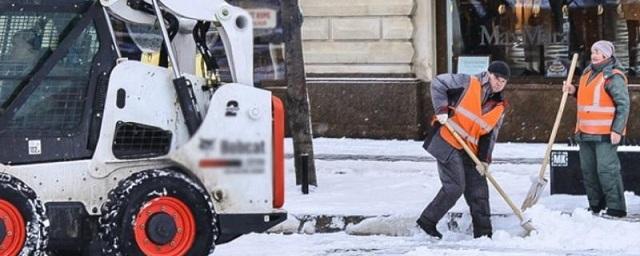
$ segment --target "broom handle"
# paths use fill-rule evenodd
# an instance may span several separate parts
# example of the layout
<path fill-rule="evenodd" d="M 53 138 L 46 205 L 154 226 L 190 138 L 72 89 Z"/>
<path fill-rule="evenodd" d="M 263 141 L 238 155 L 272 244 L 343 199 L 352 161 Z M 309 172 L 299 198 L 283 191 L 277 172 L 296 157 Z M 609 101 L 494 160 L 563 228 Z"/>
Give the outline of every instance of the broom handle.
<path fill-rule="evenodd" d="M 517 216 L 521 222 L 524 221 L 524 218 L 521 211 L 513 202 L 497 182 L 488 170 L 481 174 L 485 176 L 490 182 Z M 444 125 L 447 127 L 447 128 L 453 135 L 460 145 L 461 144 L 464 150 L 474 162 L 475 164 L 480 166 L 484 166 L 483 164 L 473 152 L 466 143 L 451 126 L 447 121 Z"/>
<path fill-rule="evenodd" d="M 563 92 L 559 108 L 557 112 L 554 124 L 547 146 L 543 160 L 542 164 L 539 171 L 539 178 L 544 179 L 546 169 L 546 165 L 549 163 L 551 150 L 554 143 L 561 120 L 568 96 L 568 92 Z M 574 73 L 578 58 L 578 54 L 574 53 L 572 61 L 568 75 L 565 83 L 571 83 Z"/>

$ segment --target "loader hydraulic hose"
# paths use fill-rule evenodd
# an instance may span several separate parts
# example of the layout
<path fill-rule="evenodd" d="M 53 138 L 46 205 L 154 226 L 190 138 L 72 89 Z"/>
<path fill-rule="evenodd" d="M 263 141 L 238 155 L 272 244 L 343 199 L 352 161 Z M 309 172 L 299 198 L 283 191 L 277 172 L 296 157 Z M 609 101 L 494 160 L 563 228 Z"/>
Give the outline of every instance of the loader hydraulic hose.
<path fill-rule="evenodd" d="M 208 71 L 213 71 L 219 69 L 217 62 L 217 60 L 211 51 L 208 47 L 206 40 L 206 35 L 209 30 L 211 26 L 211 22 L 198 21 L 196 25 L 193 30 L 193 34 L 194 40 L 199 51 L 202 55 L 205 61 Z"/>

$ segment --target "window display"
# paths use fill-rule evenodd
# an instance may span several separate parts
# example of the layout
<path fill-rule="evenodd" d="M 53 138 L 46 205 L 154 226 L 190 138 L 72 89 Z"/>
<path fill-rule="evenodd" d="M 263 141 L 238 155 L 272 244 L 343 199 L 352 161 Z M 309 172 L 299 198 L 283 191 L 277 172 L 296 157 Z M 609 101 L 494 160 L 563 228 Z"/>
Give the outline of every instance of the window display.
<path fill-rule="evenodd" d="M 456 0 L 448 3 L 449 10 L 447 20 L 449 36 L 446 40 L 449 44 L 450 71 L 457 72 L 456 61 L 459 56 L 491 56 L 491 60 L 502 60 L 510 64 L 515 76 L 562 77 L 566 76 L 569 65 L 569 56 L 575 52 L 580 53 L 579 71 L 589 63 L 590 50 L 589 46 L 595 42 L 602 39 L 615 42 L 616 56 L 631 77 L 635 77 L 638 69 L 638 48 L 640 29 L 640 0 L 498 0 L 494 1 L 472 0 Z"/>

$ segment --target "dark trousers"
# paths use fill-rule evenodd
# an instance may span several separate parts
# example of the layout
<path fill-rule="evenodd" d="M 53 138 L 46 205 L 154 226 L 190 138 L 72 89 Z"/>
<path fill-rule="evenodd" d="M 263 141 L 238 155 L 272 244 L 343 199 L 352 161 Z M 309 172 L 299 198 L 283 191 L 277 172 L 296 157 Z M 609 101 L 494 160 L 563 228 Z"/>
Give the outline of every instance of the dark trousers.
<path fill-rule="evenodd" d="M 580 152 L 580 160 L 584 184 L 590 206 L 602 208 L 606 207 L 613 210 L 626 211 L 626 205 L 624 195 L 623 183 L 620 171 L 621 169 L 620 162 L 617 153 L 617 145 L 613 145 L 608 142 L 579 142 Z"/>
<path fill-rule="evenodd" d="M 463 194 L 466 201 L 469 206 L 472 217 L 474 236 L 480 236 L 489 234 L 493 231 L 490 219 L 490 211 L 488 185 L 485 177 L 479 174 L 471 160 L 461 151 L 454 151 L 446 164 L 438 160 L 438 169 L 442 187 L 431 203 L 425 208 L 420 217 L 422 221 L 433 223 L 437 223 L 455 204 Z"/>

